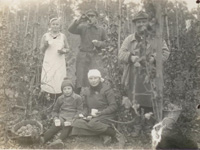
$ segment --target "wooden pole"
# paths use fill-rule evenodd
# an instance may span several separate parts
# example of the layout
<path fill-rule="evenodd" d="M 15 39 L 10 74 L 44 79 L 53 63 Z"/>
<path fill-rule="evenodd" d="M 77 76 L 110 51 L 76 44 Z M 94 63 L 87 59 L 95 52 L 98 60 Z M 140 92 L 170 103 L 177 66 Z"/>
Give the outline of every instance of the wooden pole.
<path fill-rule="evenodd" d="M 118 22 L 118 49 L 120 49 L 120 48 L 121 44 L 120 46 L 121 42 L 121 21 L 122 17 L 121 13 L 122 15 L 121 4 L 121 0 L 118 0 L 118 5 L 119 3 L 118 8 L 118 17 L 119 15 Z"/>
<path fill-rule="evenodd" d="M 178 11 L 178 5 L 177 1 L 175 2 L 176 6 L 176 28 L 177 32 L 176 30 L 177 34 L 177 42 L 178 52 L 180 50 L 179 37 L 179 21 L 178 16 L 179 18 Z"/>
<path fill-rule="evenodd" d="M 169 48 L 170 49 L 171 49 L 170 36 L 169 28 L 169 24 L 168 19 L 167 11 L 165 8 L 165 21 L 166 25 L 167 37 L 167 44 Z"/>
<path fill-rule="evenodd" d="M 129 11 L 129 7 L 130 6 L 126 5 L 126 9 L 127 17 L 128 27 L 128 31 L 130 34 L 130 24 Z"/>
<path fill-rule="evenodd" d="M 28 10 L 27 19 L 25 23 L 25 33 L 24 37 L 28 36 L 27 35 L 28 33 L 29 23 L 30 19 L 31 7 L 29 2 L 28 6 Z M 25 38 L 23 41 L 23 51 L 25 51 L 27 40 L 27 38 Z M 28 61 L 26 60 L 25 60 L 26 62 Z"/>
<path fill-rule="evenodd" d="M 37 53 L 38 56 L 40 54 L 40 50 L 38 48 L 38 23 L 39 9 L 39 5 L 37 2 L 36 6 L 36 10 L 34 14 L 34 18 L 33 25 L 34 23 L 33 36 L 34 34 L 33 39 L 33 51 L 35 50 Z M 37 72 L 36 75 L 36 80 L 35 78 L 36 82 L 35 84 L 39 84 L 40 82 L 40 67 L 37 67 L 36 72 Z M 40 63 L 39 61 L 38 63 Z"/>
<path fill-rule="evenodd" d="M 105 9 L 107 13 L 108 21 L 108 27 L 110 27 L 110 1 L 109 0 L 105 0 Z"/>
<path fill-rule="evenodd" d="M 162 0 L 157 0 L 155 1 L 156 7 L 156 17 L 158 24 L 158 26 L 156 32 L 156 41 L 157 45 L 156 52 L 156 80 L 155 78 L 156 84 L 156 88 L 157 96 L 155 100 L 158 108 L 156 109 L 157 111 L 156 118 L 157 116 L 157 121 L 161 121 L 162 119 L 163 101 L 163 77 L 162 70 L 163 72 L 162 52 L 162 48 L 163 38 L 162 40 L 163 32 L 163 18 L 161 4 Z"/>
<path fill-rule="evenodd" d="M 98 0 L 96 0 L 95 3 L 95 8 L 98 13 Z"/>
<path fill-rule="evenodd" d="M 31 7 L 29 2 L 28 7 L 28 13 L 26 25 L 25 32 L 25 36 L 26 36 L 28 32 L 28 27 L 30 18 L 30 14 L 31 10 L 30 12 Z"/>

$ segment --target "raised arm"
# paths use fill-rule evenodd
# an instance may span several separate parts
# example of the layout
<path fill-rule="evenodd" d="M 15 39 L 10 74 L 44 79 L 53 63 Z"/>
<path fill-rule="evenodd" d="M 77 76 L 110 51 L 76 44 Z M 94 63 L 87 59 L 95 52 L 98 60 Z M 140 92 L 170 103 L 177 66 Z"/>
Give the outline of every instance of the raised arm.
<path fill-rule="evenodd" d="M 72 24 L 71 23 L 68 29 L 69 32 L 73 34 L 77 34 L 80 35 L 82 30 L 84 27 L 81 23 L 82 21 L 79 19 L 77 19 L 73 21 Z"/>

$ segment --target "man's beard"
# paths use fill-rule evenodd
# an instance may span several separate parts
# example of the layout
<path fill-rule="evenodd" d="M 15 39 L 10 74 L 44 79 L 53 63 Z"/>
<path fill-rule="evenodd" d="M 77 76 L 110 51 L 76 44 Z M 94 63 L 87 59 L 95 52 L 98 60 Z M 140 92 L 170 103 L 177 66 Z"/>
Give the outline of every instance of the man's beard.
<path fill-rule="evenodd" d="M 145 26 L 141 26 L 137 28 L 139 29 L 137 31 L 139 35 L 145 35 L 146 31 L 147 31 L 147 27 Z"/>

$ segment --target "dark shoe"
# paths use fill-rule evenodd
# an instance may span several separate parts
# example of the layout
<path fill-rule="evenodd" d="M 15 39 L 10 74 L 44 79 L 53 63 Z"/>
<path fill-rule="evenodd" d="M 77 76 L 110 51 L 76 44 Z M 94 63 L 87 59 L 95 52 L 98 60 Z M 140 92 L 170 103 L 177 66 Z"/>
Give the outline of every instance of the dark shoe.
<path fill-rule="evenodd" d="M 42 137 L 40 137 L 39 142 L 42 146 L 45 142 L 44 138 Z"/>
<path fill-rule="evenodd" d="M 118 142 L 119 146 L 117 146 L 121 149 L 123 149 L 125 145 L 126 141 L 126 139 L 123 134 L 119 133 L 117 133 L 116 136 L 116 138 Z"/>
<path fill-rule="evenodd" d="M 112 140 L 111 136 L 103 135 L 101 137 L 103 140 L 103 144 L 106 146 L 110 145 L 110 144 Z"/>
<path fill-rule="evenodd" d="M 48 145 L 48 148 L 55 149 L 63 149 L 64 147 L 64 142 L 63 144 L 62 140 L 59 139 L 55 141 Z"/>

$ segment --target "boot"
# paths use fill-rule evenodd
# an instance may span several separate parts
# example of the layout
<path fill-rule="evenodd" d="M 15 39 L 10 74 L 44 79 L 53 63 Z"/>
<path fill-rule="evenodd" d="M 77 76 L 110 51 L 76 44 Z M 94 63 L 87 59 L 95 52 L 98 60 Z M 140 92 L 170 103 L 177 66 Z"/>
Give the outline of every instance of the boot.
<path fill-rule="evenodd" d="M 55 149 L 63 149 L 64 148 L 64 144 L 61 139 L 57 139 L 59 140 L 56 140 L 50 144 L 49 143 L 48 148 Z"/>
<path fill-rule="evenodd" d="M 126 141 L 126 139 L 123 134 L 122 134 L 118 132 L 116 134 L 116 138 L 118 142 L 118 145 L 119 149 L 123 149 L 125 145 Z"/>
<path fill-rule="evenodd" d="M 40 145 L 44 145 L 45 143 L 44 137 L 40 137 L 39 139 L 39 143 Z"/>
<path fill-rule="evenodd" d="M 103 135 L 102 134 L 100 138 L 103 140 L 104 147 L 105 146 L 111 145 L 110 144 L 112 140 L 111 136 Z"/>
<path fill-rule="evenodd" d="M 140 136 L 141 131 L 142 127 L 140 124 L 138 125 L 134 125 L 134 130 L 131 134 L 132 137 L 135 138 L 139 136 Z"/>

